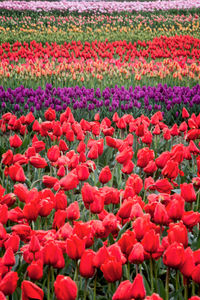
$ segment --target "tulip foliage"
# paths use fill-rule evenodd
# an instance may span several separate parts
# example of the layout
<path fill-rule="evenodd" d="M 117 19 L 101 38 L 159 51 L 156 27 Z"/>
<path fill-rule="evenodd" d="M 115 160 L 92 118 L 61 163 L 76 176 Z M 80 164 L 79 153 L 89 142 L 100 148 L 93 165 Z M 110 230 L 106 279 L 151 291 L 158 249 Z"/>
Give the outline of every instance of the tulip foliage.
<path fill-rule="evenodd" d="M 72 299 L 102 299 L 106 297 L 113 300 L 150 299 L 198 299 L 200 268 L 200 240 L 199 236 L 200 206 L 200 114 L 190 114 L 184 106 L 181 114 L 182 124 L 168 126 L 159 110 L 150 118 L 144 115 L 136 118 L 129 114 L 125 114 L 121 117 L 116 113 L 110 118 L 96 114 L 93 120 L 82 119 L 78 123 L 69 107 L 58 116 L 55 110 L 48 108 L 40 119 L 36 119 L 32 112 L 19 117 L 11 113 L 3 114 L 0 121 L 1 144 L 0 149 L 1 168 L 0 173 L 0 243 L 1 247 L 0 270 L 0 297 L 5 300 L 8 295 L 12 299 L 56 299 L 61 300 Z"/>

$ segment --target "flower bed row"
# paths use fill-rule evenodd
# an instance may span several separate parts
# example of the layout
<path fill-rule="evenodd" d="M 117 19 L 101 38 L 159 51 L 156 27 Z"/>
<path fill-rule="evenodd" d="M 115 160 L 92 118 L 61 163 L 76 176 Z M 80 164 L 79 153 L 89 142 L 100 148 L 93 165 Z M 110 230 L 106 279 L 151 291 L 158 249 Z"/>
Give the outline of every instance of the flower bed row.
<path fill-rule="evenodd" d="M 95 61 L 91 59 L 72 59 L 70 63 L 67 59 L 60 58 L 56 59 L 45 59 L 28 60 L 24 63 L 15 62 L 11 63 L 6 59 L 0 63 L 0 75 L 1 83 L 5 88 L 10 88 L 14 89 L 23 83 L 25 87 L 37 89 L 38 85 L 45 89 L 46 82 L 52 83 L 55 87 L 76 86 L 84 86 L 87 88 L 100 87 L 102 89 L 116 85 L 128 87 L 130 86 L 151 84 L 152 85 L 156 85 L 159 83 L 166 84 L 171 86 L 176 85 L 187 85 L 191 87 L 195 85 L 199 82 L 200 72 L 199 62 L 194 59 L 185 60 L 184 58 L 179 58 L 174 60 L 170 59 L 165 59 L 161 62 L 153 60 L 149 62 L 143 58 L 137 59 L 130 63 L 112 59 L 113 60 L 103 60 L 99 59 Z"/>
<path fill-rule="evenodd" d="M 190 112 L 190 113 L 200 110 L 200 86 L 197 85 L 192 88 L 184 87 L 169 87 L 160 84 L 156 87 L 146 86 L 141 87 L 137 85 L 134 89 L 132 86 L 128 89 L 116 86 L 113 89 L 108 87 L 101 91 L 99 88 L 95 89 L 88 89 L 84 87 L 75 87 L 53 88 L 51 84 L 47 84 L 45 89 L 43 91 L 40 86 L 36 90 L 25 88 L 23 85 L 13 90 L 12 89 L 4 90 L 2 86 L 0 89 L 0 93 L 1 113 L 6 112 L 19 112 L 20 114 L 26 111 L 36 112 L 34 113 L 41 116 L 46 108 L 51 107 L 60 113 L 66 110 L 67 107 L 71 107 L 76 112 L 77 118 L 80 113 L 82 111 L 81 115 L 90 111 L 92 115 L 100 110 L 102 115 L 107 116 L 113 111 L 117 111 L 121 114 L 122 111 L 132 112 L 135 116 L 141 114 L 141 111 L 151 114 L 158 110 L 162 110 L 162 112 L 168 122 L 181 120 L 180 109 L 185 105 Z"/>
<path fill-rule="evenodd" d="M 43 45 L 34 41 L 27 43 L 21 43 L 17 41 L 13 44 L 7 43 L 2 43 L 0 46 L 0 57 L 1 61 L 8 60 L 17 62 L 21 59 L 33 60 L 39 58 L 58 58 L 62 57 L 68 59 L 69 61 L 74 58 L 95 59 L 101 58 L 106 59 L 119 59 L 121 62 L 134 60 L 137 57 L 156 59 L 183 57 L 188 58 L 199 59 L 200 55 L 200 39 L 188 35 L 180 36 L 170 37 L 162 36 L 159 38 L 155 38 L 151 41 L 138 41 L 133 43 L 124 41 L 118 41 L 110 42 L 106 39 L 104 42 L 98 41 L 89 42 L 73 41 L 60 45 L 56 43 L 49 44 L 47 42 Z"/>
<path fill-rule="evenodd" d="M 69 2 L 65 1 L 57 2 L 49 1 L 51 2 L 45 1 L 32 1 L 28 2 L 24 1 L 6 1 L 0 2 L 0 9 L 15 10 L 29 10 L 38 11 L 42 10 L 44 11 L 57 10 L 61 10 L 76 11 L 81 13 L 91 11 L 103 13 L 107 12 L 109 13 L 127 11 L 127 12 L 138 11 L 150 11 L 161 10 L 184 9 L 199 8 L 200 4 L 199 0 L 195 0 L 189 3 L 187 0 L 173 0 L 169 1 L 135 2 L 90 2 Z"/>
<path fill-rule="evenodd" d="M 82 120 L 77 122 L 69 108 L 57 118 L 54 110 L 49 108 L 40 120 L 35 119 L 32 113 L 18 117 L 11 113 L 4 114 L 0 121 L 1 142 L 0 229 L 1 256 L 0 265 L 1 274 L 0 283 L 0 295 L 2 300 L 8 295 L 13 295 L 14 299 L 49 299 L 65 300 L 107 298 L 115 300 L 148 299 L 154 300 L 171 299 L 175 294 L 184 299 L 198 300 L 198 291 L 200 268 L 199 235 L 200 165 L 200 115 L 190 115 L 184 107 L 181 114 L 184 120 L 179 128 L 176 124 L 170 127 L 165 124 L 161 111 L 157 112 L 150 118 L 143 115 L 137 118 L 127 114 L 120 117 L 115 113 L 112 118 L 101 118 L 101 114 L 96 114 L 94 120 Z"/>
<path fill-rule="evenodd" d="M 198 11 L 182 11 L 182 16 L 179 11 L 169 16 L 164 10 L 157 13 L 140 13 L 140 15 L 134 15 L 130 13 L 122 13 L 114 15 L 104 14 L 81 14 L 57 11 L 52 14 L 52 12 L 42 12 L 40 16 L 35 12 L 12 12 L 4 10 L 0 19 L 0 41 L 13 43 L 17 40 L 21 42 L 29 42 L 35 39 L 38 43 L 55 42 L 55 39 L 58 44 L 75 40 L 87 41 L 91 42 L 95 40 L 105 41 L 106 37 L 109 41 L 124 40 L 133 42 L 139 39 L 144 40 L 149 40 L 162 35 L 172 36 L 190 34 L 199 39 L 199 22 Z"/>

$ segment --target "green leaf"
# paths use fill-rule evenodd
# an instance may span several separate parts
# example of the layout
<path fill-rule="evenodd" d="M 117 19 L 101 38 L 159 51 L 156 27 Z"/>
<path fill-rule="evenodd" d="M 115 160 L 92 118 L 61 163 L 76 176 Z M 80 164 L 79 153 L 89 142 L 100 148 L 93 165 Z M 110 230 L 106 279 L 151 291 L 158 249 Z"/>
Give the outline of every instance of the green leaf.
<path fill-rule="evenodd" d="M 126 223 L 121 229 L 118 234 L 118 236 L 116 240 L 116 242 L 120 239 L 122 235 L 129 227 L 131 223 L 130 221 Z"/>

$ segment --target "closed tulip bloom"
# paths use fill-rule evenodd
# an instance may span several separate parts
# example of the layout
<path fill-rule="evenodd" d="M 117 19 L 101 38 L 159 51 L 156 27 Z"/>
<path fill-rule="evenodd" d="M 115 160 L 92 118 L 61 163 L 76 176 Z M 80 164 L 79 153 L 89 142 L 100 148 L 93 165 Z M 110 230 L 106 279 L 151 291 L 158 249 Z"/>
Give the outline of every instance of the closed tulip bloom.
<path fill-rule="evenodd" d="M 197 264 L 199 265 L 195 266 L 192 272 L 192 280 L 199 284 L 200 284 L 200 264 Z"/>
<path fill-rule="evenodd" d="M 75 234 L 74 235 L 67 239 L 66 244 L 66 252 L 69 257 L 70 258 L 74 260 L 80 259 L 84 252 L 85 248 L 85 241 L 81 239 Z"/>
<path fill-rule="evenodd" d="M 143 148 L 138 151 L 137 156 L 137 166 L 142 167 L 140 168 L 145 168 L 152 159 L 153 161 L 155 154 L 154 156 L 154 151 L 149 149 L 148 147 L 144 148 Z"/>
<path fill-rule="evenodd" d="M 20 147 L 22 145 L 22 141 L 20 137 L 19 136 L 15 134 L 15 135 L 10 137 L 9 139 L 10 145 L 11 147 L 16 148 Z"/>
<path fill-rule="evenodd" d="M 188 118 L 189 116 L 189 114 L 186 108 L 184 107 L 183 106 L 182 113 L 182 118 Z"/>
<path fill-rule="evenodd" d="M 132 293 L 131 291 L 132 298 L 137 299 L 144 299 L 146 295 L 146 293 L 145 289 L 142 275 L 138 274 L 137 274 L 133 282 L 132 287 Z"/>
<path fill-rule="evenodd" d="M 184 214 L 182 216 L 182 220 L 185 226 L 190 230 L 192 230 L 194 226 L 196 226 L 198 223 L 200 219 L 200 213 L 198 212 L 190 211 L 186 211 L 188 212 L 184 212 Z"/>
<path fill-rule="evenodd" d="M 50 107 L 45 111 L 44 115 L 46 120 L 48 121 L 52 121 L 56 119 L 56 114 L 55 110 Z"/>
<path fill-rule="evenodd" d="M 98 152 L 98 145 L 97 144 L 93 144 L 93 145 L 90 149 L 87 156 L 89 159 L 97 159 L 99 155 Z"/>
<path fill-rule="evenodd" d="M 79 182 L 77 175 L 75 175 L 75 174 L 71 172 L 69 173 L 58 182 L 60 182 L 60 186 L 66 191 L 75 189 L 78 186 Z"/>
<path fill-rule="evenodd" d="M 131 174 L 133 171 L 135 165 L 134 164 L 132 160 L 128 160 L 123 164 L 123 168 L 120 170 L 125 174 Z"/>
<path fill-rule="evenodd" d="M 17 163 L 9 167 L 9 173 L 8 173 L 10 177 L 13 181 L 24 182 L 26 181 L 26 179 L 23 168 L 18 164 Z"/>
<path fill-rule="evenodd" d="M 8 206 L 5 204 L 1 205 L 0 203 L 0 221 L 2 224 L 6 224 L 8 220 Z"/>
<path fill-rule="evenodd" d="M 142 244 L 141 243 L 137 243 L 135 244 L 134 244 L 132 249 L 130 253 L 128 258 L 129 262 L 135 264 L 139 264 L 143 262 L 144 260 L 144 249 Z"/>
<path fill-rule="evenodd" d="M 13 294 L 16 289 L 18 280 L 18 277 L 17 272 L 10 271 L 1 279 L 0 286 L 0 290 L 5 296 Z"/>
<path fill-rule="evenodd" d="M 187 203 L 188 202 L 192 202 L 196 201 L 196 194 L 192 183 L 186 184 L 188 183 L 182 183 L 184 184 L 180 184 L 181 191 L 181 195 Z"/>
<path fill-rule="evenodd" d="M 32 263 L 28 266 L 27 270 L 28 272 L 28 276 L 29 276 L 31 280 L 38 280 L 42 278 L 43 276 L 43 263 L 41 259 L 38 259 L 40 260 L 32 261 Z"/>
<path fill-rule="evenodd" d="M 163 258 L 163 263 L 167 266 L 173 268 L 179 268 L 184 261 L 185 257 L 184 248 L 182 244 L 180 243 L 175 242 L 169 245 L 164 253 Z"/>
<path fill-rule="evenodd" d="M 80 275 L 83 277 L 89 278 L 93 277 L 94 273 L 95 273 L 95 269 L 94 265 L 93 260 L 96 254 L 93 250 L 89 249 L 87 251 L 86 249 L 82 256 L 80 261 L 79 272 L 80 270 Z"/>
<path fill-rule="evenodd" d="M 21 287 L 22 293 L 22 300 L 27 300 L 32 299 L 43 300 L 44 296 L 44 293 L 42 289 L 40 288 L 35 284 L 29 281 L 25 280 L 22 283 Z"/>
<path fill-rule="evenodd" d="M 166 152 L 162 152 L 159 156 L 160 157 L 156 158 L 155 162 L 158 168 L 159 168 L 163 169 L 167 162 L 170 158 L 171 157 L 171 153 L 168 151 L 164 151 Z"/>
<path fill-rule="evenodd" d="M 126 182 L 126 187 L 128 186 L 133 187 L 134 190 L 136 194 L 139 194 L 143 187 L 143 182 L 141 178 L 136 174 L 131 174 Z"/>
<path fill-rule="evenodd" d="M 64 225 L 66 221 L 66 218 L 67 214 L 65 210 L 57 210 L 54 215 L 53 225 L 51 226 L 55 229 L 58 229 Z"/>
<path fill-rule="evenodd" d="M 154 161 L 152 159 L 151 162 L 150 160 L 145 168 L 143 168 L 143 171 L 148 174 L 153 174 L 155 171 L 156 173 L 157 167 Z"/>
<path fill-rule="evenodd" d="M 180 272 L 186 277 L 191 277 L 192 275 L 192 273 L 195 267 L 195 261 L 193 252 L 191 248 L 189 247 L 185 250 L 185 254 L 184 259 L 180 267 L 179 268 Z"/>
<path fill-rule="evenodd" d="M 104 246 L 100 248 L 96 253 L 96 254 L 93 259 L 93 263 L 96 268 L 100 268 L 103 263 L 108 260 L 110 255 L 109 254 L 108 249 Z"/>
<path fill-rule="evenodd" d="M 168 234 L 168 240 L 171 245 L 174 242 L 182 243 L 184 247 L 187 247 L 188 243 L 188 232 L 186 226 L 181 222 L 169 225 Z"/>
<path fill-rule="evenodd" d="M 120 208 L 119 207 L 118 216 L 123 219 L 128 219 L 130 216 L 132 208 L 134 204 L 135 203 L 131 200 L 125 200 L 122 204 Z"/>
<path fill-rule="evenodd" d="M 68 220 L 76 220 L 80 218 L 80 213 L 79 206 L 77 201 L 76 201 L 72 203 L 67 207 L 66 212 L 66 216 Z"/>
<path fill-rule="evenodd" d="M 29 160 L 31 165 L 32 165 L 36 168 L 40 168 L 42 169 L 46 167 L 47 166 L 47 162 L 46 162 L 45 158 L 42 158 L 39 154 L 35 156 L 32 156 Z"/>
<path fill-rule="evenodd" d="M 128 147 L 126 148 L 118 154 L 117 153 L 116 160 L 117 162 L 124 165 L 125 163 L 126 165 L 127 161 L 131 160 L 133 156 L 133 153 L 134 155 L 132 148 L 130 147 Z"/>
<path fill-rule="evenodd" d="M 8 166 L 12 164 L 13 160 L 13 154 L 12 150 L 8 150 L 8 151 L 2 154 L 2 164 L 7 165 L 8 165 Z"/>
<path fill-rule="evenodd" d="M 26 219 L 31 221 L 35 221 L 37 219 L 39 212 L 39 208 L 38 201 L 34 200 L 36 201 L 32 201 L 28 203 L 26 203 L 23 209 L 23 214 Z"/>
<path fill-rule="evenodd" d="M 177 220 L 182 218 L 184 211 L 185 202 L 183 198 L 179 195 L 177 194 L 173 194 L 176 196 L 173 196 L 171 200 L 166 207 L 167 212 L 170 219 L 171 218 L 173 220 Z"/>
<path fill-rule="evenodd" d="M 44 247 L 42 250 L 43 256 L 44 264 L 49 265 L 56 266 L 57 262 L 58 262 L 60 254 L 62 256 L 64 255 L 58 250 L 60 250 L 58 245 L 53 241 L 49 241 Z"/>
<path fill-rule="evenodd" d="M 114 282 L 121 279 L 122 275 L 122 262 L 116 260 L 116 258 L 112 257 L 110 258 L 102 264 L 100 268 L 103 273 L 105 279 L 109 282 Z"/>
<path fill-rule="evenodd" d="M 44 175 L 42 178 L 42 183 L 46 186 L 44 187 L 53 188 L 54 185 L 60 181 L 56 178 L 52 176 Z"/>
<path fill-rule="evenodd" d="M 77 288 L 76 284 L 70 277 L 62 275 L 58 275 L 55 282 L 54 283 L 54 287 L 55 293 L 57 300 L 75 300 L 77 296 Z"/>
<path fill-rule="evenodd" d="M 52 162 L 56 162 L 60 156 L 60 151 L 58 146 L 56 145 L 54 146 L 52 146 L 49 150 L 48 148 L 47 155 L 48 159 Z"/>
<path fill-rule="evenodd" d="M 137 239 L 140 240 L 144 237 L 145 233 L 149 231 L 150 227 L 150 215 L 148 214 L 143 215 L 145 216 L 139 217 L 133 222 L 133 228 Z"/>
<path fill-rule="evenodd" d="M 131 300 L 132 296 L 131 297 L 132 293 L 132 283 L 128 280 L 121 282 L 114 294 L 112 298 L 112 300 Z"/>
<path fill-rule="evenodd" d="M 32 235 L 29 245 L 29 251 L 33 253 L 40 251 L 40 247 L 41 248 L 39 240 L 37 236 L 36 235 Z"/>
<path fill-rule="evenodd" d="M 169 182 L 167 179 L 159 179 L 161 180 L 157 180 L 154 185 L 154 186 L 159 193 L 166 193 L 170 194 L 172 189 L 173 189 L 173 187 Z"/>
<path fill-rule="evenodd" d="M 168 160 L 166 164 L 162 171 L 162 175 L 170 179 L 175 179 L 178 175 L 179 174 L 178 163 L 171 160 Z"/>
<path fill-rule="evenodd" d="M 1 261 L 5 266 L 10 267 L 14 266 L 15 264 L 15 257 L 13 251 L 11 247 L 7 248 L 5 253 L 3 257 L 2 256 L 2 261 Z"/>
<path fill-rule="evenodd" d="M 26 186 L 22 185 L 24 184 L 18 183 L 20 184 L 15 184 L 14 187 L 14 194 L 18 197 L 21 202 L 26 202 L 28 198 L 28 195 L 29 191 Z"/>
<path fill-rule="evenodd" d="M 62 210 L 66 209 L 67 205 L 67 196 L 66 196 L 64 191 L 61 190 L 57 192 L 55 196 L 55 209 L 57 210 L 61 209 Z"/>
<path fill-rule="evenodd" d="M 110 170 L 109 166 L 105 166 L 101 171 L 99 175 L 99 181 L 103 184 L 104 184 L 111 180 L 112 178 L 112 174 Z"/>
<path fill-rule="evenodd" d="M 145 251 L 149 253 L 155 253 L 157 250 L 159 246 L 159 234 L 156 234 L 154 230 L 152 229 L 146 232 L 142 241 L 142 245 L 143 245 Z"/>
<path fill-rule="evenodd" d="M 14 253 L 16 253 L 18 251 L 19 247 L 20 239 L 18 235 L 14 233 L 12 234 L 11 235 L 7 237 L 6 242 L 5 240 L 4 245 L 5 249 L 6 249 L 10 247 L 11 247 Z"/>
<path fill-rule="evenodd" d="M 123 234 L 122 234 L 121 238 L 117 242 L 121 249 L 121 250 L 126 256 L 127 257 L 130 253 L 132 249 L 134 244 L 137 242 L 135 233 L 132 231 L 128 230 Z"/>
<path fill-rule="evenodd" d="M 86 164 L 80 164 L 82 165 L 78 165 L 76 168 L 78 178 L 80 181 L 84 181 L 88 179 L 90 174 L 89 171 L 89 170 Z"/>
<path fill-rule="evenodd" d="M 154 213 L 154 222 L 157 224 L 167 224 L 169 222 L 169 218 L 165 207 L 162 203 L 158 202 L 155 208 Z"/>

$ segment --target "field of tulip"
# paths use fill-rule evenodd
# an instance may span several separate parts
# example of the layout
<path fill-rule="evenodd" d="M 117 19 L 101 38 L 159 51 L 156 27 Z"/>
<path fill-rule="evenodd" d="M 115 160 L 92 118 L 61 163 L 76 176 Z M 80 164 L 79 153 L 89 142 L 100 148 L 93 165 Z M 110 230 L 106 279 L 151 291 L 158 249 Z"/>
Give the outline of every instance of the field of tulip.
<path fill-rule="evenodd" d="M 135 2 L 107 1 L 82 2 L 76 1 L 0 1 L 0 300 L 200 300 L 200 83 L 200 0 L 140 1 Z"/>
<path fill-rule="evenodd" d="M 200 114 L 190 116 L 184 107 L 181 114 L 182 124 L 166 125 L 160 110 L 150 118 L 144 115 L 135 118 L 130 114 L 125 114 L 120 118 L 116 112 L 111 118 L 101 118 L 101 114 L 96 114 L 93 120 L 83 119 L 78 123 L 69 108 L 57 118 L 55 109 L 49 108 L 44 113 L 42 122 L 35 118 L 32 112 L 17 118 L 15 114 L 5 113 L 0 120 L 1 136 L 1 171 L 0 199 L 1 275 L 0 289 L 2 296 L 12 295 L 12 299 L 19 299 L 22 291 L 22 299 L 99 299 L 186 299 L 198 292 L 200 273 L 199 229 L 200 171 Z"/>

